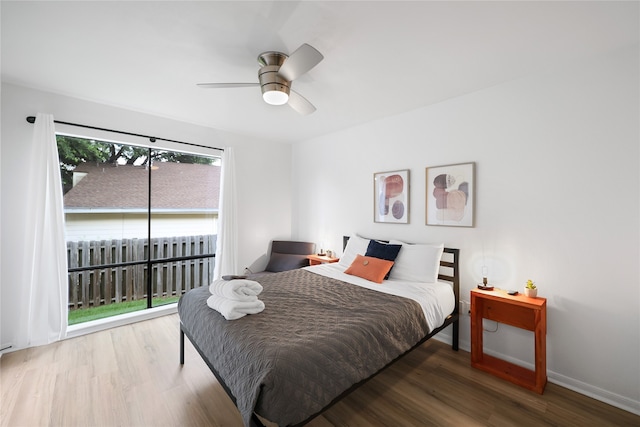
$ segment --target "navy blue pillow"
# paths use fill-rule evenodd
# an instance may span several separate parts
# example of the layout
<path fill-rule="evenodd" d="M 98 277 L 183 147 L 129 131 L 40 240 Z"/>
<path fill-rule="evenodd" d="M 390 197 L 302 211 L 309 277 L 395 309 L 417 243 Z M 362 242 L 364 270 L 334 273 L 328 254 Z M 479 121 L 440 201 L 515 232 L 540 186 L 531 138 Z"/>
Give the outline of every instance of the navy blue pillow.
<path fill-rule="evenodd" d="M 395 261 L 402 246 L 403 245 L 386 244 L 371 240 L 366 251 L 365 256 L 373 257 L 390 261 Z M 388 279 L 391 268 L 385 277 L 385 279 Z"/>

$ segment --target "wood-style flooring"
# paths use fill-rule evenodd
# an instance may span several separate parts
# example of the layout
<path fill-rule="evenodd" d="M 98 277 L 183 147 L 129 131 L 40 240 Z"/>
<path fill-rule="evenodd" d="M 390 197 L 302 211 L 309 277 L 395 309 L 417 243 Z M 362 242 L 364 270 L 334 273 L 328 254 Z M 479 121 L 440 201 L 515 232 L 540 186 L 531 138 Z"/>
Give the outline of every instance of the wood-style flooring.
<path fill-rule="evenodd" d="M 1 426 L 8 426 L 243 426 L 238 412 L 190 343 L 186 339 L 184 367 L 179 364 L 179 318 L 174 314 L 51 344 L 5 354 L 0 360 L 1 386 Z M 390 367 L 339 402 L 310 423 L 309 427 L 346 426 L 640 426 L 640 417 L 555 385 L 548 384 L 543 395 L 538 395 L 470 367 L 469 352 L 453 352 L 447 344 L 431 340 Z"/>

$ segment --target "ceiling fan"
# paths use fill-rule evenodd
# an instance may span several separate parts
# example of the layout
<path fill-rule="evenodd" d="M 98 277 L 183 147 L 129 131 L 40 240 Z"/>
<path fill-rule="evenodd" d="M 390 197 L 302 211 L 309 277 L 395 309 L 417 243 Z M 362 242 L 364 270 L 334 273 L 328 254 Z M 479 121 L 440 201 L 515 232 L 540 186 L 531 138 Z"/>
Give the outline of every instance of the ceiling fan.
<path fill-rule="evenodd" d="M 291 88 L 293 81 L 313 68 L 324 58 L 320 52 L 308 44 L 303 44 L 290 55 L 275 51 L 262 52 L 257 59 L 261 67 L 258 72 L 258 82 L 254 83 L 200 83 L 196 85 L 203 88 L 232 88 L 261 86 L 263 100 L 270 105 L 282 105 L 287 104 L 300 114 L 305 115 L 313 113 L 316 109 L 307 99 Z"/>

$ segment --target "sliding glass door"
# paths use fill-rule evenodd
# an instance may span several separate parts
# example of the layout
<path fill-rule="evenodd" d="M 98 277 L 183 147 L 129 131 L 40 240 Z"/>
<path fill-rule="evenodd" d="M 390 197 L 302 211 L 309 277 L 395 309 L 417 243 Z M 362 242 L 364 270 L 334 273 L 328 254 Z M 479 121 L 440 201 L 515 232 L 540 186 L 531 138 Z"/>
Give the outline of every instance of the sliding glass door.
<path fill-rule="evenodd" d="M 215 250 L 215 233 L 218 210 L 220 167 L 218 158 L 70 137 L 59 135 L 58 145 L 63 182 L 69 279 L 69 325 L 175 302 L 187 290 L 208 284 L 212 275 Z"/>
<path fill-rule="evenodd" d="M 154 151 L 152 155 L 151 178 L 150 263 L 151 273 L 150 282 L 153 306 L 176 302 L 180 295 L 192 288 L 209 284 L 213 276 L 217 224 L 220 180 L 220 167 L 217 159 L 166 151 Z"/>

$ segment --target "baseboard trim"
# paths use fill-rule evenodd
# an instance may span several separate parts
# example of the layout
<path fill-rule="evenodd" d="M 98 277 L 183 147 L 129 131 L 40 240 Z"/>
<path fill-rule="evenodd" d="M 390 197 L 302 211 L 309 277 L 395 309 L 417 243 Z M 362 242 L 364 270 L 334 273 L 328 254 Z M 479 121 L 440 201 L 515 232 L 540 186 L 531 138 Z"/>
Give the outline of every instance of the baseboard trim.
<path fill-rule="evenodd" d="M 626 397 L 560 374 L 551 370 L 547 370 L 548 382 L 555 384 L 618 408 L 640 416 L 640 402 Z M 534 369 L 534 365 L 484 348 L 484 353 L 530 369 Z M 451 343 L 451 335 L 441 333 L 432 337 L 440 341 L 446 343 Z M 459 348 L 470 353 L 470 341 L 460 341 Z"/>
<path fill-rule="evenodd" d="M 640 401 L 635 401 L 626 397 L 608 391 L 552 371 L 548 371 L 548 381 L 576 392 L 619 408 L 640 416 Z"/>

